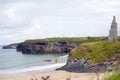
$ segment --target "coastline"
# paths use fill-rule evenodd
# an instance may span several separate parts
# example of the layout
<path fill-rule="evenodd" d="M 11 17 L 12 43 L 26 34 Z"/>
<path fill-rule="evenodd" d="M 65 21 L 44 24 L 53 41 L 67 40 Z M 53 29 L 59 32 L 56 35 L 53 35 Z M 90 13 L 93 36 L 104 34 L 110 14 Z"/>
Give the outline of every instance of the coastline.
<path fill-rule="evenodd" d="M 97 80 L 98 78 L 98 76 L 94 73 L 78 73 L 68 72 L 61 70 L 59 71 L 54 71 L 44 72 L 34 73 L 24 74 L 18 75 L 6 76 L 0 77 L 0 80 L 32 80 L 32 79 L 36 80 L 34 79 L 39 80 L 43 80 L 41 78 L 42 76 L 47 77 L 45 76 L 49 76 L 51 77 L 47 80 L 67 80 L 65 79 L 70 78 L 72 80 Z M 99 75 L 99 80 L 102 80 L 104 77 L 104 73 L 98 73 Z"/>
<path fill-rule="evenodd" d="M 16 75 L 19 75 L 23 74 L 24 75 L 28 74 L 41 73 L 46 72 L 55 71 L 55 69 L 59 68 L 67 63 L 57 63 L 55 64 L 45 65 L 41 66 L 37 66 L 26 68 L 21 69 L 7 70 L 0 70 L 0 77 L 4 76 L 5 77 Z"/>

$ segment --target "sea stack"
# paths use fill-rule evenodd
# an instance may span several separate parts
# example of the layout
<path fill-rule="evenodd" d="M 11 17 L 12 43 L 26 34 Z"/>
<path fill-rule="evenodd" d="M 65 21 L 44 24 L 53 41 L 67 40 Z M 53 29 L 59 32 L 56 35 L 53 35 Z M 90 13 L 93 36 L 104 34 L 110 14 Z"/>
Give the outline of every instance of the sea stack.
<path fill-rule="evenodd" d="M 113 16 L 113 20 L 111 26 L 109 33 L 108 41 L 113 42 L 117 41 L 117 36 L 118 34 L 117 29 L 117 25 L 116 18 L 117 17 Z"/>

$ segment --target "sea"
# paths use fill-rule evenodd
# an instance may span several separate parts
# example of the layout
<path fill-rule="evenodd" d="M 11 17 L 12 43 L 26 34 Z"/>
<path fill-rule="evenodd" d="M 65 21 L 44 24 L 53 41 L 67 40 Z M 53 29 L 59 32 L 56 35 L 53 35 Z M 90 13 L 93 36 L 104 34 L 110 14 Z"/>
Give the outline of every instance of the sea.
<path fill-rule="evenodd" d="M 0 76 L 12 75 L 17 74 L 25 74 L 37 72 L 40 72 L 53 71 L 58 68 L 66 64 L 67 58 L 68 55 L 63 53 L 61 54 L 62 53 L 57 54 L 53 53 L 35 54 L 34 55 L 32 54 L 22 54 L 21 52 L 17 52 L 16 49 L 2 49 L 2 46 L 0 46 Z M 56 64 L 55 59 L 59 60 L 58 61 Z M 44 61 L 46 60 L 52 60 L 50 61 Z"/>

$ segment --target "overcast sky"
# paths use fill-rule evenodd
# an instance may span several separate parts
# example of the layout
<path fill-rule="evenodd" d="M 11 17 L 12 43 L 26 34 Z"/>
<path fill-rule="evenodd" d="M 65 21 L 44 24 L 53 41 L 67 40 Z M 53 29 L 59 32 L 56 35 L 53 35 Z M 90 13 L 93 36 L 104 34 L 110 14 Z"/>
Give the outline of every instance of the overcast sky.
<path fill-rule="evenodd" d="M 27 39 L 45 38 L 50 37 L 75 37 L 94 36 L 108 36 L 109 31 L 111 24 L 112 19 L 114 15 L 117 17 L 118 29 L 120 35 L 120 0 L 0 0 L 0 44 L 7 44 L 17 42 L 21 42 Z"/>

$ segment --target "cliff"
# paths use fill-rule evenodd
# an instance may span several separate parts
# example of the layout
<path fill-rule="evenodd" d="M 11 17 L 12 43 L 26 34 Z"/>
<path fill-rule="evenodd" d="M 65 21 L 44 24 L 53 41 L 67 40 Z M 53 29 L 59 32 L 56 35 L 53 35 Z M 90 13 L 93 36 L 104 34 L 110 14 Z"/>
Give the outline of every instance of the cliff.
<path fill-rule="evenodd" d="M 82 44 L 77 47 L 73 49 L 69 55 L 66 65 L 56 70 L 64 70 L 72 72 L 103 72 L 107 71 L 118 70 L 120 67 L 120 42 L 113 42 L 115 43 L 111 42 L 102 41 L 100 42 L 94 42 Z"/>
<path fill-rule="evenodd" d="M 19 43 L 13 43 L 15 44 L 11 44 L 2 46 L 2 49 L 16 49 Z"/>
<path fill-rule="evenodd" d="M 63 37 L 65 38 L 50 38 L 42 39 L 28 40 L 24 41 L 26 42 L 20 43 L 17 47 L 17 51 L 21 52 L 25 54 L 33 54 L 48 53 L 68 53 L 74 48 L 80 44 L 83 43 L 97 41 L 107 40 L 107 38 L 105 37 L 79 37 L 81 38 L 77 37 L 71 38 L 67 38 Z"/>
<path fill-rule="evenodd" d="M 44 42 L 46 41 L 42 42 L 43 41 L 39 42 L 33 43 L 24 42 L 18 45 L 17 47 L 17 51 L 19 51 L 25 54 L 34 54 L 49 53 L 69 53 L 71 50 L 72 49 L 76 47 L 79 43 L 80 42 Z"/>

